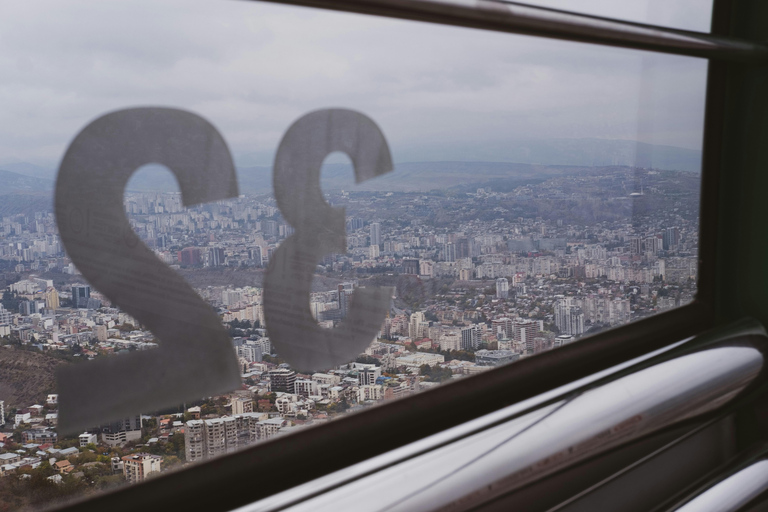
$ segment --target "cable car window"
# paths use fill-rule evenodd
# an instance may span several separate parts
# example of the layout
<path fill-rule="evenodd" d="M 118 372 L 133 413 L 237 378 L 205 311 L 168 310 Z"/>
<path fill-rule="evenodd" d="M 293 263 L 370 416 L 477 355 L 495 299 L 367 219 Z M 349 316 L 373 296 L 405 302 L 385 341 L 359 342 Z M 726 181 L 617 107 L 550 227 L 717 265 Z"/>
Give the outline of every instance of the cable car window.
<path fill-rule="evenodd" d="M 684 30 L 696 31 L 705 33 L 710 31 L 712 11 L 712 0 L 679 0 L 667 2 L 656 0 L 650 0 L 629 3 L 621 2 L 583 0 L 533 0 L 524 3 L 531 5 L 586 14 L 620 20 Z"/>
<path fill-rule="evenodd" d="M 3 43 L 0 142 L 0 275 L 2 279 L 0 374 L 0 508 L 36 509 L 149 478 L 530 357 L 694 301 L 697 291 L 702 143 L 707 60 L 257 2 L 42 2 L 6 5 L 0 23 Z"/>

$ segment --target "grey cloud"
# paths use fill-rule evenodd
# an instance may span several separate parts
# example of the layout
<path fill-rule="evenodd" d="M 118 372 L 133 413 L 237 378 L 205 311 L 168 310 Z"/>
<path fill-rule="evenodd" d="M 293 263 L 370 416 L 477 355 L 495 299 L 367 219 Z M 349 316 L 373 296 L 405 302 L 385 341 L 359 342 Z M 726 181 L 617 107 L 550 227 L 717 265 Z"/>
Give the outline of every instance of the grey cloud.
<path fill-rule="evenodd" d="M 91 120 L 108 111 L 140 105 L 160 105 L 187 109 L 203 116 L 219 128 L 236 155 L 255 154 L 266 164 L 286 128 L 303 113 L 321 108 L 338 107 L 358 109 L 377 121 L 390 141 L 395 160 L 399 149 L 426 144 L 530 138 L 589 137 L 630 139 L 695 148 L 700 146 L 706 66 L 705 61 L 482 31 L 253 2 L 171 1 L 99 2 L 43 0 L 4 6 L 0 23 L 0 41 L 5 51 L 0 54 L 0 162 L 14 158 L 54 166 L 75 134 Z M 617 2 L 583 1 L 575 7 L 616 11 Z M 650 0 L 627 6 L 629 18 L 647 15 Z M 661 8 L 671 23 L 680 17 L 679 9 Z M 701 0 L 679 0 L 680 5 L 701 5 Z"/>

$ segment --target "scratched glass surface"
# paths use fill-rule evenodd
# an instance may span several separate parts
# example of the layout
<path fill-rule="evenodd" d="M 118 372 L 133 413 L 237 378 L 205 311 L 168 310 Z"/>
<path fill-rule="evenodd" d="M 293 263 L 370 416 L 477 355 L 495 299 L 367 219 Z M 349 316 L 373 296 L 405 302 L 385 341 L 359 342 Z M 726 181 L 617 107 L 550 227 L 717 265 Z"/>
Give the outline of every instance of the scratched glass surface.
<path fill-rule="evenodd" d="M 254 2 L 185 1 L 102 3 L 44 1 L 3 6 L 0 102 L 0 277 L 3 294 L 0 315 L 0 509 L 37 509 L 168 472 L 551 350 L 593 334 L 689 303 L 695 297 L 705 61 L 511 35 Z"/>

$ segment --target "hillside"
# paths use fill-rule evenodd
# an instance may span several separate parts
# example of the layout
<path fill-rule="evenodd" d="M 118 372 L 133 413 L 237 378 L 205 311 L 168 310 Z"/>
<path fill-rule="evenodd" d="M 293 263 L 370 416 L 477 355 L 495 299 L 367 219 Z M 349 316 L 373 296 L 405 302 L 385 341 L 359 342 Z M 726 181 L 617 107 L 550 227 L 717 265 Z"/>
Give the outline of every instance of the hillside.
<path fill-rule="evenodd" d="M 2 169 L 0 169 L 0 181 L 3 185 L 2 189 L 4 194 L 8 194 L 12 192 L 35 192 L 52 190 L 55 182 L 51 179 L 39 178 Z"/>
<path fill-rule="evenodd" d="M 417 146 L 399 145 L 391 147 L 395 165 L 395 172 L 355 186 L 350 165 L 346 163 L 329 163 L 323 167 L 322 182 L 324 190 L 393 191 L 427 191 L 435 188 L 436 184 L 441 188 L 461 186 L 499 179 L 550 176 L 574 171 L 579 168 L 595 168 L 609 166 L 621 166 L 684 171 L 700 173 L 702 152 L 698 150 L 626 140 L 583 138 L 579 139 L 512 140 L 470 141 Z M 56 171 L 24 162 L 0 163 L 0 182 L 8 192 L 52 191 Z M 257 154 L 235 155 L 240 193 L 270 193 L 272 189 L 272 164 L 274 157 L 271 153 Z M 178 185 L 172 174 L 163 166 L 151 164 L 138 171 L 128 183 L 128 191 L 178 191 Z M 339 158 L 330 157 L 329 162 L 340 162 Z"/>
<path fill-rule="evenodd" d="M 23 407 L 43 402 L 47 394 L 55 392 L 55 368 L 61 364 L 68 364 L 66 362 L 40 352 L 35 352 L 5 347 L 1 347 L 0 352 L 0 399 L 5 401 L 6 410 L 12 407 Z"/>

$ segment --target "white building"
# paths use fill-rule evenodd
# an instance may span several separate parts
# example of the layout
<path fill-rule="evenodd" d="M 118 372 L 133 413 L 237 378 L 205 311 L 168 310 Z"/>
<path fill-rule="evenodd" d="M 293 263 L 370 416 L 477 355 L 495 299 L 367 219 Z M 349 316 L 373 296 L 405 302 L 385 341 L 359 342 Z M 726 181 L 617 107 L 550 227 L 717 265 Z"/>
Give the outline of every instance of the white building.
<path fill-rule="evenodd" d="M 445 351 L 456 350 L 460 350 L 462 345 L 462 338 L 460 334 L 456 332 L 446 332 L 441 335 L 439 342 L 440 350 Z"/>
<path fill-rule="evenodd" d="M 443 363 L 445 359 L 444 355 L 418 352 L 396 358 L 394 363 L 398 366 L 403 366 L 416 369 L 425 364 L 430 366 L 434 366 L 440 363 Z"/>
<path fill-rule="evenodd" d="M 312 375 L 311 379 L 316 382 L 320 385 L 325 385 L 334 386 L 338 385 L 341 381 L 340 376 L 323 373 L 316 373 Z"/>
<path fill-rule="evenodd" d="M 153 473 L 159 473 L 161 470 L 162 457 L 157 455 L 153 455 L 145 453 L 139 453 L 122 457 L 123 465 L 123 473 L 127 481 L 131 483 L 138 482 L 143 480 Z"/>
<path fill-rule="evenodd" d="M 509 297 L 509 284 L 507 278 L 498 278 L 496 281 L 496 296 L 501 299 L 505 299 Z"/>
<path fill-rule="evenodd" d="M 377 366 L 373 364 L 364 364 L 356 363 L 355 366 L 358 371 L 358 383 L 362 386 L 367 385 L 371 385 L 376 384 L 376 380 L 381 376 L 381 367 Z"/>
<path fill-rule="evenodd" d="M 253 403 L 252 399 L 243 397 L 234 397 L 231 402 L 232 414 L 235 415 L 249 413 L 253 412 Z"/>
<path fill-rule="evenodd" d="M 565 298 L 557 301 L 554 309 L 555 323 L 561 333 L 576 336 L 583 334 L 584 330 L 584 315 L 580 307 L 573 304 L 573 298 Z"/>
<path fill-rule="evenodd" d="M 363 385 L 358 388 L 358 402 L 371 401 L 377 401 L 383 399 L 383 386 L 379 385 Z"/>
<path fill-rule="evenodd" d="M 28 412 L 16 412 L 14 420 L 14 428 L 18 428 L 21 424 L 25 423 L 29 423 L 31 418 L 31 414 L 27 411 Z"/>
<path fill-rule="evenodd" d="M 88 433 L 89 432 L 85 432 L 79 436 L 79 447 L 85 447 L 89 444 L 97 444 L 97 435 Z"/>
<path fill-rule="evenodd" d="M 304 396 L 314 396 L 318 395 L 318 382 L 314 380 L 304 379 L 297 379 L 294 384 L 294 389 L 296 394 Z"/>

